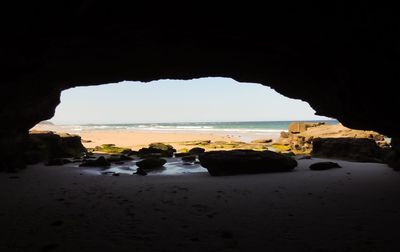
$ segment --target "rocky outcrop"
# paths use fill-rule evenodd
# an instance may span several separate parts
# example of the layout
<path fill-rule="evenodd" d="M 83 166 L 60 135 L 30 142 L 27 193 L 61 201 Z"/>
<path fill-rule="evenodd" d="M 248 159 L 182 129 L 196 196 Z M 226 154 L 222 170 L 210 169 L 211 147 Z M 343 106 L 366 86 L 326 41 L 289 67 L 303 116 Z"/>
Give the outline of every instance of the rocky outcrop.
<path fill-rule="evenodd" d="M 320 126 L 326 124 L 322 122 L 314 123 L 298 122 L 294 122 L 290 124 L 289 124 L 288 128 L 288 132 L 294 134 L 296 134 L 301 133 L 305 131 L 309 128 Z"/>
<path fill-rule="evenodd" d="M 161 143 L 151 143 L 148 148 L 143 148 L 139 149 L 138 154 L 139 156 L 144 157 L 158 156 L 161 157 L 172 157 L 176 150 L 173 146 L 167 144 Z"/>
<path fill-rule="evenodd" d="M 24 153 L 25 159 L 27 163 L 32 164 L 37 163 L 43 161 L 47 162 L 51 162 L 57 159 L 71 157 L 79 157 L 83 156 L 86 152 L 85 148 L 81 142 L 81 137 L 77 135 L 72 135 L 65 133 L 56 133 L 49 131 L 33 131 L 29 133 L 27 149 Z"/>
<path fill-rule="evenodd" d="M 318 138 L 358 138 L 371 139 L 375 142 L 380 146 L 386 148 L 388 147 L 384 136 L 376 132 L 372 131 L 356 130 L 347 128 L 341 124 L 330 125 L 326 125 L 323 123 L 315 123 L 311 124 L 298 122 L 299 123 L 292 123 L 289 127 L 288 132 L 283 132 L 278 140 L 276 140 L 273 146 L 274 147 L 286 150 L 287 151 L 292 151 L 298 154 L 310 153 L 313 149 L 313 139 Z"/>
<path fill-rule="evenodd" d="M 334 158 L 347 160 L 361 162 L 384 162 L 388 152 L 379 147 L 373 139 L 363 138 L 317 138 L 313 140 L 313 146 L 312 155 L 318 157 Z"/>
<path fill-rule="evenodd" d="M 398 70 L 400 50 L 397 41 L 397 36 L 400 26 L 395 8 L 388 5 L 381 7 L 371 3 L 350 3 L 334 5 L 322 2 L 313 6 L 299 2 L 289 7 L 276 2 L 265 9 L 248 2 L 230 3 L 228 11 L 215 5 L 203 4 L 194 8 L 181 9 L 166 1 L 164 6 L 143 3 L 129 2 L 119 4 L 94 1 L 73 1 L 67 5 L 50 5 L 38 2 L 24 3 L 8 1 L 7 6 L 3 6 L 3 24 L 1 46 L 2 90 L 0 100 L 0 167 L 13 166 L 11 160 L 20 160 L 26 144 L 28 130 L 40 121 L 51 118 L 59 101 L 61 91 L 72 87 L 113 83 L 125 80 L 146 81 L 161 79 L 189 79 L 213 76 L 229 77 L 241 82 L 259 83 L 269 86 L 285 96 L 308 101 L 318 114 L 336 118 L 350 128 L 374 130 L 392 138 L 400 136 L 398 128 L 399 118 L 391 110 L 400 107 L 400 102 L 394 83 L 399 83 L 400 75 Z M 248 18 L 240 18 L 245 12 Z"/>
<path fill-rule="evenodd" d="M 158 158 L 148 158 L 135 163 L 140 168 L 144 169 L 145 170 L 149 170 L 153 169 L 162 168 L 165 163 L 168 162 L 164 159 Z"/>
<path fill-rule="evenodd" d="M 109 167 L 111 165 L 110 162 L 107 161 L 105 157 L 101 156 L 94 160 L 86 160 L 79 165 L 79 166 L 84 167 Z"/>
<path fill-rule="evenodd" d="M 207 169 L 210 175 L 215 176 L 243 174 L 265 173 L 272 172 L 285 172 L 293 170 L 297 166 L 297 162 L 293 159 L 284 155 L 275 152 L 267 151 L 239 150 L 234 150 L 230 151 L 213 151 L 204 153 L 199 156 L 200 164 Z"/>

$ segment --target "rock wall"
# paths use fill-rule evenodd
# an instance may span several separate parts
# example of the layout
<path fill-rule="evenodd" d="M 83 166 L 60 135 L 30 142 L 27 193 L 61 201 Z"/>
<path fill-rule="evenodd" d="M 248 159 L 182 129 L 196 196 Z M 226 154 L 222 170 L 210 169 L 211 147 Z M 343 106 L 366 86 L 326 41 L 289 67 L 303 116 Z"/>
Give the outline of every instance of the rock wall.
<path fill-rule="evenodd" d="M 241 3 L 224 6 L 202 4 L 195 6 L 174 6 L 171 1 L 164 5 L 151 2 L 146 6 L 136 4 L 99 3 L 95 1 L 68 1 L 68 4 L 28 3 L 4 4 L 0 22 L 2 30 L 1 50 L 2 88 L 0 95 L 0 167 L 9 166 L 11 159 L 16 159 L 23 146 L 28 129 L 40 121 L 51 118 L 59 101 L 60 92 L 65 89 L 81 85 L 97 85 L 125 80 L 148 81 L 160 79 L 188 79 L 210 76 L 230 77 L 242 82 L 254 82 L 269 86 L 286 96 L 307 101 L 321 115 L 337 118 L 345 125 L 352 128 L 374 130 L 393 138 L 400 138 L 400 133 L 398 129 L 399 117 L 391 111 L 400 105 L 393 85 L 399 83 L 399 51 L 397 35 L 399 31 L 398 15 L 392 6 L 381 7 L 376 5 L 327 3 L 308 5 L 302 2 L 297 5 L 276 6 L 279 4 L 263 6 Z"/>

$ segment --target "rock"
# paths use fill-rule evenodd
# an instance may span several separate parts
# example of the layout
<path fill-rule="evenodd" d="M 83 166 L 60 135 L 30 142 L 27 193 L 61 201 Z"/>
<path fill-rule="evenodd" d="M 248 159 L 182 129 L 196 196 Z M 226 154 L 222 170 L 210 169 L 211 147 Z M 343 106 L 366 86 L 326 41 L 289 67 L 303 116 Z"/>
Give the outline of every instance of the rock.
<path fill-rule="evenodd" d="M 289 136 L 288 132 L 284 131 L 281 131 L 280 134 L 280 138 L 288 138 Z"/>
<path fill-rule="evenodd" d="M 272 142 L 272 139 L 259 139 L 255 140 L 253 140 L 250 142 L 254 144 L 261 143 L 263 144 L 270 143 Z"/>
<path fill-rule="evenodd" d="M 175 157 L 183 157 L 193 155 L 188 152 L 184 152 L 182 153 L 175 153 Z"/>
<path fill-rule="evenodd" d="M 334 168 L 341 168 L 341 167 L 338 163 L 332 162 L 317 162 L 319 163 L 314 163 L 309 166 L 310 170 L 326 170 Z"/>
<path fill-rule="evenodd" d="M 102 156 L 100 156 L 100 157 L 94 160 L 86 160 L 81 164 L 78 166 L 85 167 L 106 167 L 110 166 L 110 163 Z"/>
<path fill-rule="evenodd" d="M 189 153 L 192 154 L 197 155 L 201 154 L 205 152 L 205 149 L 203 149 L 205 148 L 195 147 L 191 149 L 190 148 Z"/>
<path fill-rule="evenodd" d="M 313 147 L 312 156 L 331 158 L 343 159 L 352 161 L 363 162 L 383 162 L 385 155 L 385 151 L 378 147 L 376 143 L 373 139 L 365 138 L 315 138 L 313 141 Z"/>
<path fill-rule="evenodd" d="M 191 163 L 195 162 L 196 158 L 196 157 L 195 155 L 192 155 L 188 156 L 182 157 L 182 161 L 186 162 Z"/>
<path fill-rule="evenodd" d="M 142 148 L 138 151 L 138 155 L 144 157 L 148 156 L 150 154 L 160 154 L 160 156 L 165 157 L 172 157 L 176 149 L 173 148 L 173 146 L 162 143 L 151 143 L 148 148 Z"/>
<path fill-rule="evenodd" d="M 139 169 L 138 167 L 135 174 L 143 176 L 146 176 L 147 174 L 147 173 L 144 169 L 139 167 Z"/>
<path fill-rule="evenodd" d="M 162 167 L 166 162 L 166 160 L 165 159 L 157 158 L 150 158 L 137 162 L 136 163 L 136 164 L 138 167 L 146 170 L 147 169 L 153 169 Z"/>
<path fill-rule="evenodd" d="M 304 155 L 306 156 L 302 156 L 297 159 L 299 160 L 308 160 L 313 158 L 309 155 Z"/>
<path fill-rule="evenodd" d="M 318 126 L 326 124 L 322 122 L 314 123 L 296 122 L 292 122 L 288 127 L 288 131 L 293 134 L 295 134 L 300 133 L 305 131 L 309 128 Z"/>
<path fill-rule="evenodd" d="M 56 133 L 49 131 L 31 131 L 28 136 L 28 140 L 26 146 L 26 150 L 24 153 L 24 158 L 26 163 L 32 164 L 44 161 L 48 162 L 54 159 L 63 158 L 76 157 L 80 157 L 87 152 L 84 146 L 82 145 L 80 136 L 63 133 Z"/>
<path fill-rule="evenodd" d="M 397 171 L 400 171 L 400 152 L 399 152 L 396 150 L 391 150 L 387 155 L 385 160 L 389 167 L 390 167 Z"/>
<path fill-rule="evenodd" d="M 107 161 L 111 162 L 115 162 L 118 163 L 116 162 L 129 161 L 134 159 L 130 157 L 125 155 L 113 155 L 109 157 L 108 156 Z"/>
<path fill-rule="evenodd" d="M 69 163 L 71 163 L 71 161 L 67 159 L 61 158 L 57 158 L 49 160 L 46 164 L 46 166 L 59 166 Z"/>
<path fill-rule="evenodd" d="M 204 153 L 199 156 L 200 164 L 207 169 L 211 176 L 217 176 L 226 175 L 243 174 L 263 173 L 272 172 L 278 172 L 291 171 L 297 166 L 297 162 L 292 158 L 270 151 L 237 150 L 233 150 L 231 151 L 213 151 Z"/>
<path fill-rule="evenodd" d="M 100 146 L 96 146 L 94 149 L 94 151 L 103 153 L 116 154 L 129 154 L 133 151 L 129 148 L 119 147 L 115 146 L 115 144 L 104 144 Z"/>

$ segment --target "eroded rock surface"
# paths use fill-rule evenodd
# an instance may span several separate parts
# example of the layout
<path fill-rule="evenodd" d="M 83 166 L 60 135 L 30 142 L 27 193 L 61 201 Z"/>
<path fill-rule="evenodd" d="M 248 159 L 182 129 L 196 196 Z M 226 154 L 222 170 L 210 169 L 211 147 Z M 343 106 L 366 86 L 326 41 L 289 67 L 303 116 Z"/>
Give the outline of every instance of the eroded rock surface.
<path fill-rule="evenodd" d="M 285 172 L 293 170 L 297 166 L 297 162 L 293 159 L 284 155 L 275 152 L 269 151 L 238 150 L 237 150 L 230 151 L 213 151 L 204 153 L 199 156 L 200 164 L 207 169 L 210 175 L 215 176 L 243 174 L 265 173 L 272 172 Z"/>

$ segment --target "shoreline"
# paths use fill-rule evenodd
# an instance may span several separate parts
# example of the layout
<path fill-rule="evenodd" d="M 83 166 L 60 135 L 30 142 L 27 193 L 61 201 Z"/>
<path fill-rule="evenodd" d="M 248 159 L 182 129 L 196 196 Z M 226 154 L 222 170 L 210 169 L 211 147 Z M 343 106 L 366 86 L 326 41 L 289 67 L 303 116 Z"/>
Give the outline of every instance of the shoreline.
<path fill-rule="evenodd" d="M 87 148 L 93 148 L 105 144 L 114 144 L 120 147 L 130 148 L 133 150 L 137 150 L 143 147 L 147 147 L 151 143 L 159 142 L 166 143 L 173 145 L 175 149 L 187 148 L 187 146 L 181 143 L 192 141 L 200 141 L 209 140 L 213 142 L 222 141 L 228 142 L 237 141 L 242 141 L 247 143 L 253 140 L 260 139 L 269 139 L 276 140 L 279 136 L 279 132 L 268 134 L 259 135 L 252 133 L 238 133 L 215 131 L 211 130 L 205 131 L 192 131 L 188 130 L 176 132 L 167 129 L 165 130 L 136 130 L 106 129 L 82 130 L 78 131 L 65 127 L 53 125 L 42 125 L 38 124 L 30 130 L 47 131 L 51 131 L 59 133 L 67 133 L 81 136 L 83 145 Z"/>

